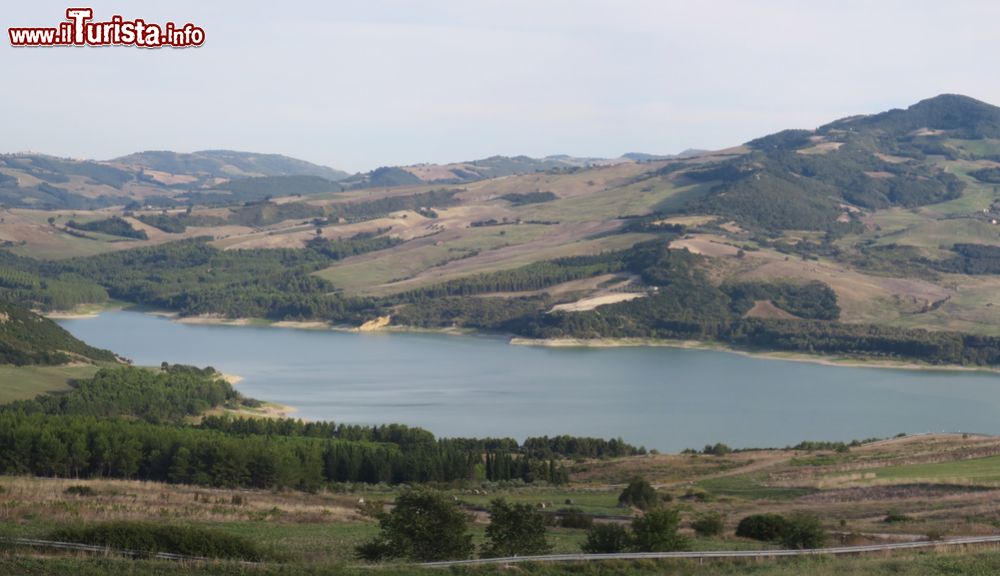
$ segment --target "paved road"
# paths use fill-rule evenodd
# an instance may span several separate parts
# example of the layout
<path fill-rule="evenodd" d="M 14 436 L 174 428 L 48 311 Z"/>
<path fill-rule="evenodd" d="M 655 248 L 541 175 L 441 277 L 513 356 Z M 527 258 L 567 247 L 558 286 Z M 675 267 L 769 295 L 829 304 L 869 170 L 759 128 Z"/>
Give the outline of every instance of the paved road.
<path fill-rule="evenodd" d="M 762 558 L 819 555 L 851 555 L 898 550 L 1000 543 L 1000 536 L 958 538 L 936 541 L 922 541 L 860 546 L 796 550 L 708 551 L 694 552 L 631 553 L 609 554 L 568 554 L 482 559 L 425 563 L 419 565 L 427 567 L 446 567 L 463 565 L 506 564 L 526 562 L 576 562 L 612 560 L 661 559 L 677 558 L 688 559 L 728 558 Z"/>

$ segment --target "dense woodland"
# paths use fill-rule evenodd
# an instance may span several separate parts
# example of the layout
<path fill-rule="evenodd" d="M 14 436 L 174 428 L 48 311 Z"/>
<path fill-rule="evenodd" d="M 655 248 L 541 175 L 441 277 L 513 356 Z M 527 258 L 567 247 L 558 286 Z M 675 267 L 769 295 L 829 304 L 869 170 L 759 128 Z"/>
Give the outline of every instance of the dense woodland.
<path fill-rule="evenodd" d="M 94 348 L 75 338 L 56 323 L 15 304 L 0 300 L 0 364 L 26 365 L 33 364 L 63 364 L 74 360 L 114 362 L 116 358 L 111 352 Z"/>

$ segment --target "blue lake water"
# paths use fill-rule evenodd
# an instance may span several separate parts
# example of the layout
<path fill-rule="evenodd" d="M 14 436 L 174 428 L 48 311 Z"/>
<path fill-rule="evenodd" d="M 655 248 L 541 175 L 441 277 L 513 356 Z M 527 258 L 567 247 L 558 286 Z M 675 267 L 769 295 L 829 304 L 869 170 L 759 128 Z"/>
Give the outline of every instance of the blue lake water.
<path fill-rule="evenodd" d="M 958 431 L 1000 433 L 1000 376 L 988 373 L 854 368 L 754 358 L 726 352 L 664 348 L 575 349 L 511 346 L 503 338 L 395 333 L 350 333 L 266 327 L 191 325 L 133 311 L 113 311 L 94 318 L 59 321 L 70 332 L 94 346 L 110 349 L 142 365 L 158 365 L 163 361 L 213 367 L 245 378 L 237 387 L 246 396 L 295 406 L 300 418 L 355 423 L 400 423 L 424 427 L 441 436 L 532 436 L 565 434 L 622 438 L 634 444 L 669 452 L 721 441 L 735 447 L 785 446 L 804 440 L 842 440 L 892 436 L 899 432 Z"/>

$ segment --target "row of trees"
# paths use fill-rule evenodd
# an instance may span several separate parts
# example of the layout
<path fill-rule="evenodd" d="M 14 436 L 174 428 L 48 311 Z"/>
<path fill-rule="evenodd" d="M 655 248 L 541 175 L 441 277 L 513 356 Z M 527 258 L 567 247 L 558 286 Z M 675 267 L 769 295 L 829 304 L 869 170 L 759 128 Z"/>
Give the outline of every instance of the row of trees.
<path fill-rule="evenodd" d="M 404 559 L 423 562 L 468 559 L 476 552 L 469 529 L 470 517 L 456 502 L 439 493 L 424 489 L 412 489 L 398 496 L 391 511 L 377 510 L 374 515 L 380 526 L 380 534 L 356 547 L 357 557 L 369 561 Z M 657 552 L 684 550 L 690 546 L 690 540 L 679 533 L 680 513 L 676 510 L 657 507 L 634 519 L 629 527 L 616 523 L 592 524 L 581 550 L 590 553 L 612 553 L 628 551 Z M 494 499 L 488 508 L 490 523 L 486 529 L 486 541 L 479 549 L 479 557 L 509 557 L 547 554 L 552 548 L 546 538 L 546 518 L 538 509 L 528 504 L 511 504 L 502 499 Z"/>

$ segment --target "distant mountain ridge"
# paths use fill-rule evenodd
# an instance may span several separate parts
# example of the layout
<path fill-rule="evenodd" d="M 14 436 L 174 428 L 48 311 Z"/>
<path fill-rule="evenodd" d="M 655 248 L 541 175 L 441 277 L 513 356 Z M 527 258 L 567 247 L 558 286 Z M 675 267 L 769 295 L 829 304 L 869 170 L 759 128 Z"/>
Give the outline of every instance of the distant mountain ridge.
<path fill-rule="evenodd" d="M 117 164 L 177 174 L 203 174 L 218 178 L 235 178 L 302 175 L 315 176 L 334 181 L 348 177 L 349 173 L 339 170 L 278 154 L 265 154 L 227 150 L 205 150 L 189 153 L 181 153 L 170 151 L 144 151 L 117 158 L 106 162 L 113 165 Z"/>

